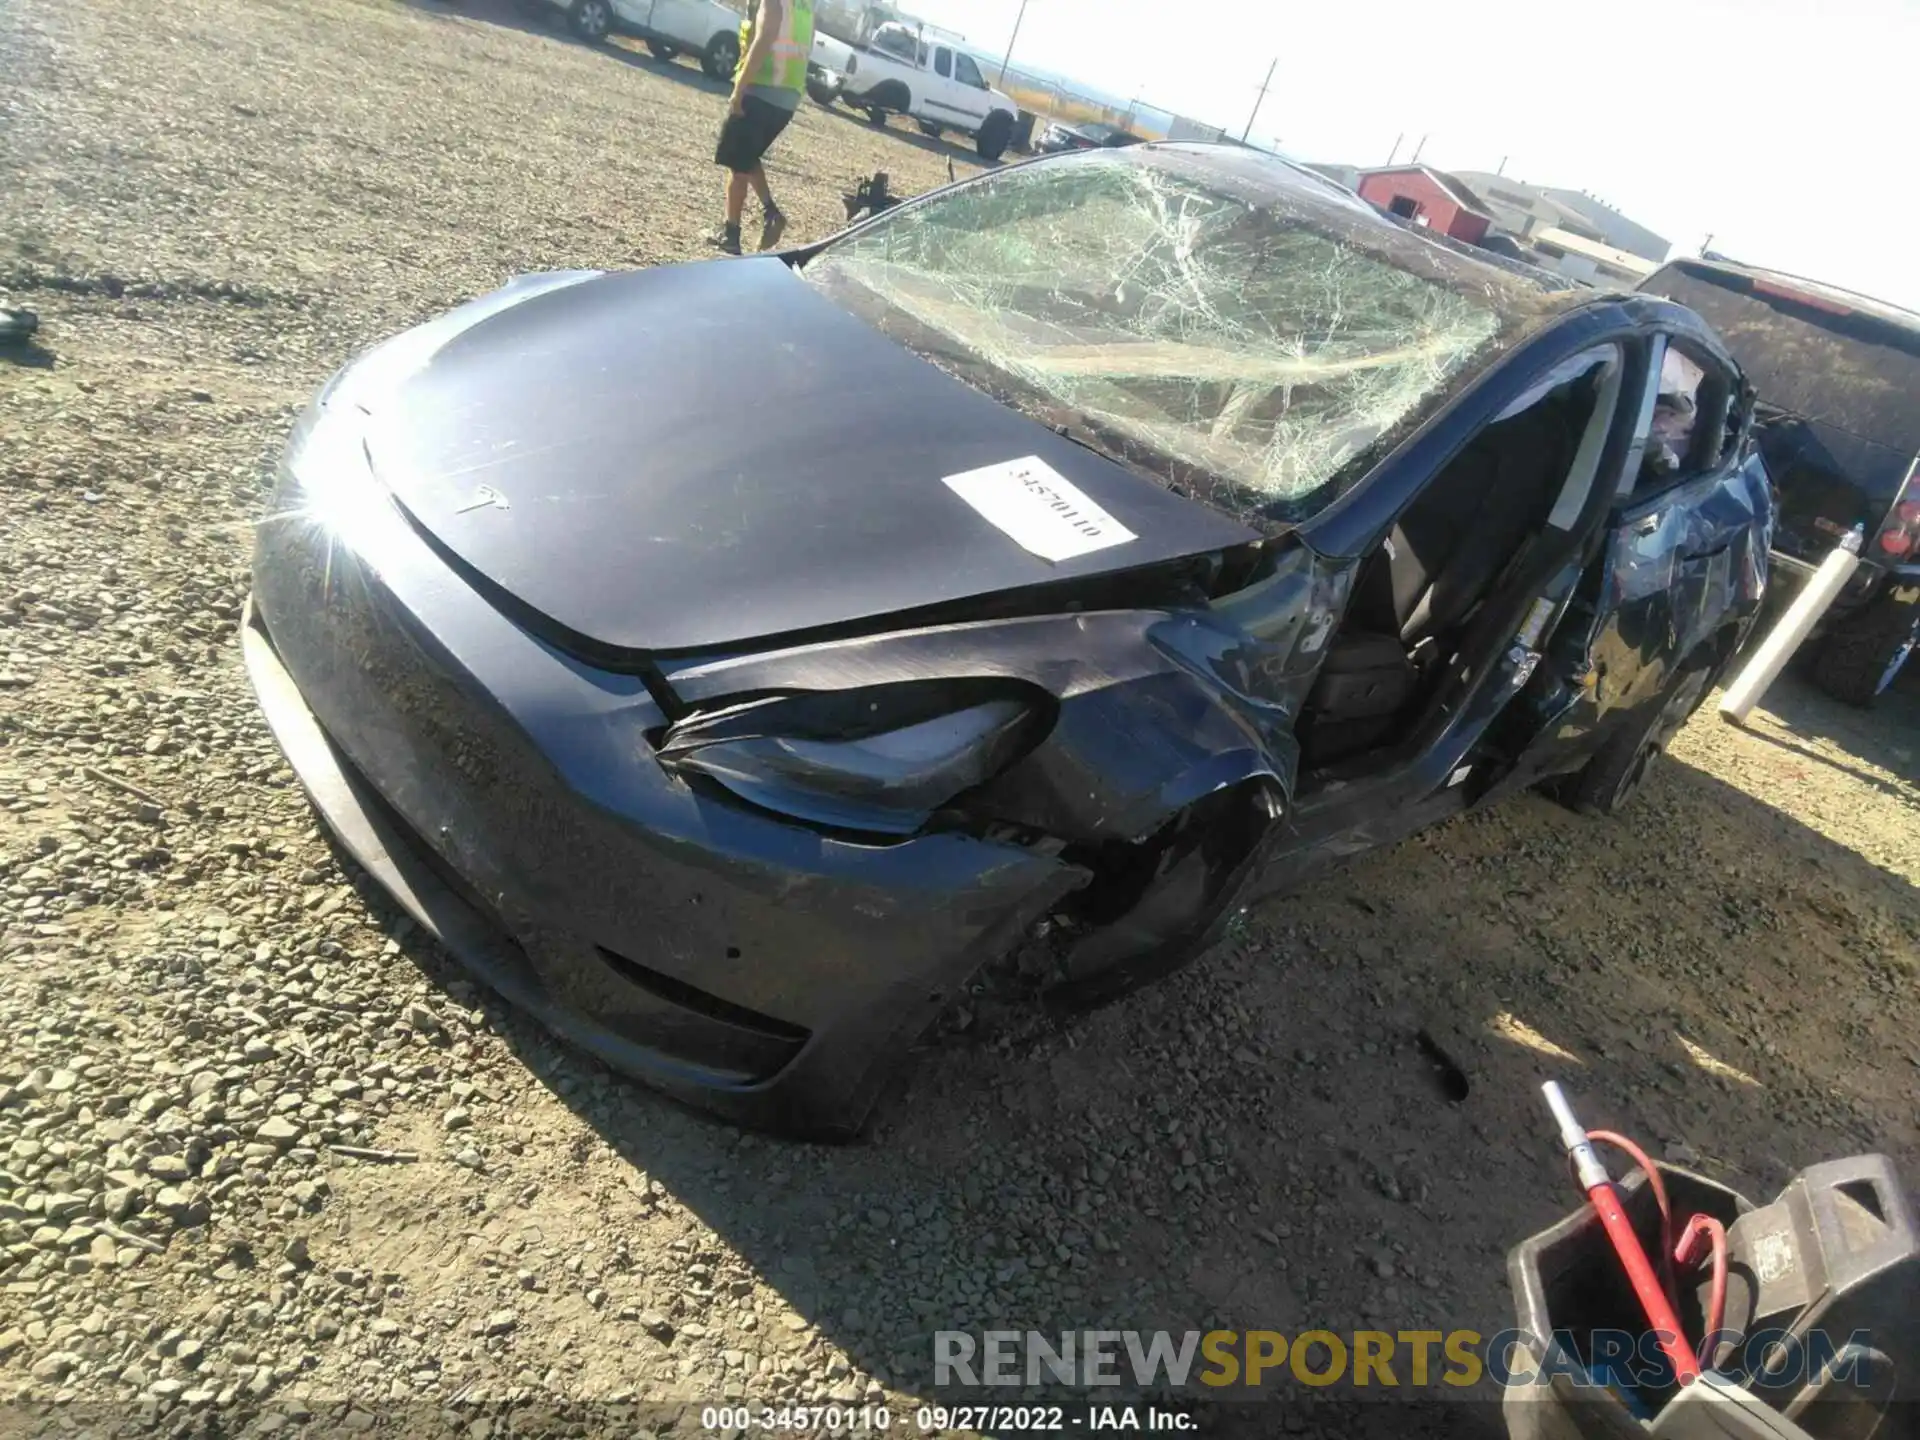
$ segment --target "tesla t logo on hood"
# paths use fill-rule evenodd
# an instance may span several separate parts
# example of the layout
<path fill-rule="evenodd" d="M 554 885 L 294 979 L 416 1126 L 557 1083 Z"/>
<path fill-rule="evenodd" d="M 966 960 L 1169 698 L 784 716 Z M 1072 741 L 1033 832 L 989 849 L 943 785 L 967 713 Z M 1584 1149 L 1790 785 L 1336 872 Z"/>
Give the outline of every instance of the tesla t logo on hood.
<path fill-rule="evenodd" d="M 510 504 L 506 497 L 491 486 L 483 485 L 475 491 L 474 498 L 467 503 L 456 508 L 454 513 L 459 514 L 485 508 L 493 508 L 505 511 L 510 509 Z"/>
<path fill-rule="evenodd" d="M 1037 456 L 1031 456 L 943 477 L 943 482 L 981 516 L 1031 553 L 1055 563 L 1133 541 L 1137 536 Z"/>

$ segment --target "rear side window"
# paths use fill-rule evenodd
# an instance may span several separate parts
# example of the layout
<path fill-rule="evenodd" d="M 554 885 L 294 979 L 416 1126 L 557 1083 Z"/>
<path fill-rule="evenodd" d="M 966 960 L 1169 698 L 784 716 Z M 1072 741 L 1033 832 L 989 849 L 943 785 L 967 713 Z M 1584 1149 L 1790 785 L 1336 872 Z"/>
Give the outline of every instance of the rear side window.
<path fill-rule="evenodd" d="M 953 53 L 944 47 L 935 49 L 935 70 L 940 77 L 947 78 L 951 76 Z"/>

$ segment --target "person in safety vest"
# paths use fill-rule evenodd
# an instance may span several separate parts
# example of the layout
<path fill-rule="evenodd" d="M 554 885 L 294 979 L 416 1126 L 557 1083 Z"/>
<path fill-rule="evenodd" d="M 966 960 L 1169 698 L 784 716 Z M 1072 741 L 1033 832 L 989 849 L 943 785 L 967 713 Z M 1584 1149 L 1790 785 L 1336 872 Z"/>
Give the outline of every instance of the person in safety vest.
<path fill-rule="evenodd" d="M 813 0 L 755 0 L 741 28 L 741 59 L 735 73 L 727 118 L 721 127 L 714 162 L 728 170 L 723 227 L 712 242 L 728 254 L 741 254 L 740 229 L 747 190 L 750 184 L 763 205 L 763 224 L 759 249 L 771 249 L 784 230 L 787 220 L 772 197 L 762 162 L 768 148 L 790 122 L 803 96 L 813 35 Z"/>

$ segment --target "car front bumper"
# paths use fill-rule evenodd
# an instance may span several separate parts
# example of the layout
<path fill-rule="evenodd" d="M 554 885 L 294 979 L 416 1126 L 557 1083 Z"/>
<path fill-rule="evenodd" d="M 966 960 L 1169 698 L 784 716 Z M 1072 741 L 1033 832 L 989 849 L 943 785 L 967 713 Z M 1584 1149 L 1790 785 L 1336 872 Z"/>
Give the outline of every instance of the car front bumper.
<path fill-rule="evenodd" d="M 892 845 L 854 844 L 694 793 L 657 765 L 647 736 L 667 720 L 639 677 L 601 671 L 537 639 L 476 592 L 440 557 L 365 471 L 363 448 L 336 445 L 283 471 L 271 511 L 259 528 L 244 648 L 250 677 L 276 738 L 330 829 L 409 914 L 508 1000 L 619 1070 L 743 1124 L 829 1139 L 857 1132 L 890 1068 L 982 965 L 1016 945 L 1031 923 L 1084 877 L 1072 867 L 1026 850 L 958 834 L 925 835 Z"/>

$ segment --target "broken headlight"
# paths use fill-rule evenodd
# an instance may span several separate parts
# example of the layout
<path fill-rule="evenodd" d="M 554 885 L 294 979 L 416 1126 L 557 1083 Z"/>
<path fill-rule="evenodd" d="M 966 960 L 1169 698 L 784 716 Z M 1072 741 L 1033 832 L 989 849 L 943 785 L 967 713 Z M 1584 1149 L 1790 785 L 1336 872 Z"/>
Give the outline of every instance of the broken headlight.
<path fill-rule="evenodd" d="M 1006 692 L 956 701 L 949 686 L 898 685 L 879 689 L 774 697 L 689 717 L 670 727 L 659 744 L 660 763 L 675 773 L 704 776 L 759 808 L 818 825 L 883 834 L 911 835 L 958 795 L 992 778 L 1036 743 L 1044 727 L 1040 707 Z"/>

